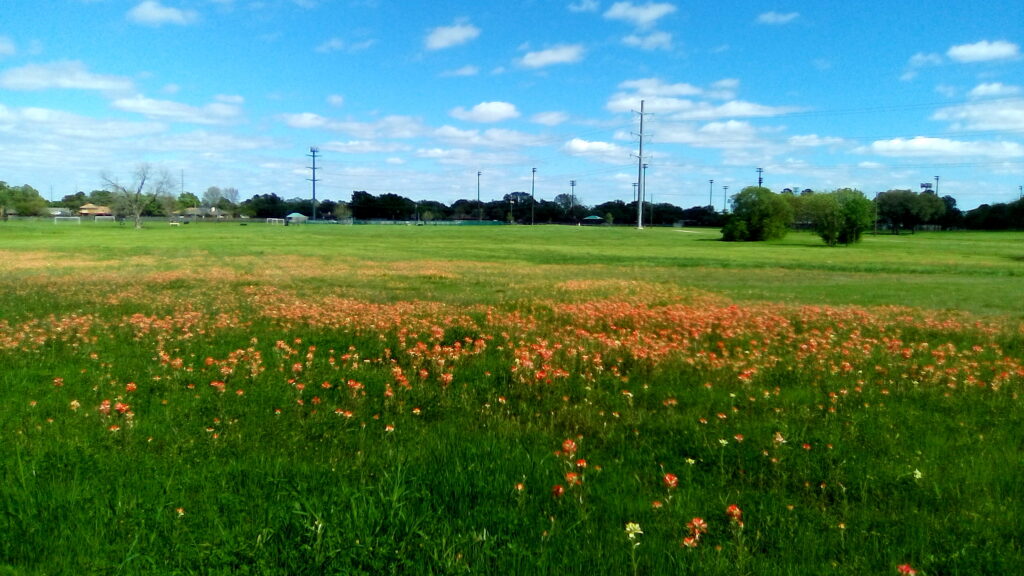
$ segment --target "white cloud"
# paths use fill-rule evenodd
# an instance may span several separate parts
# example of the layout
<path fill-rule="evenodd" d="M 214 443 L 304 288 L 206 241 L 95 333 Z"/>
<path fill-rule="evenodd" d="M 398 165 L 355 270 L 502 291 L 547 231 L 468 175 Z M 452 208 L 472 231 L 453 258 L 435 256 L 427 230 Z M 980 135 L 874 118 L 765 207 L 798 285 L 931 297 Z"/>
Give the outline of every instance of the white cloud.
<path fill-rule="evenodd" d="M 0 77 L 0 87 L 11 90 L 39 90 L 55 88 L 106 91 L 112 92 L 132 90 L 134 85 L 130 79 L 115 76 L 92 74 L 80 61 L 63 61 L 46 64 L 34 64 L 6 70 Z"/>
<path fill-rule="evenodd" d="M 365 140 L 352 140 L 345 142 L 331 141 L 321 147 L 325 150 L 342 153 L 360 154 L 401 152 L 409 149 L 409 145 L 393 142 L 376 142 Z"/>
<path fill-rule="evenodd" d="M 695 96 L 703 94 L 703 90 L 696 86 L 686 83 L 667 84 L 658 78 L 647 78 L 643 79 L 630 80 L 619 83 L 619 88 L 626 90 L 632 90 L 643 96 Z"/>
<path fill-rule="evenodd" d="M 1017 58 L 1019 54 L 1019 45 L 1009 42 L 1001 40 L 993 42 L 981 41 L 976 43 L 952 46 L 946 53 L 949 58 L 959 62 L 968 63 Z"/>
<path fill-rule="evenodd" d="M 334 107 L 341 107 L 344 103 L 344 96 L 336 94 L 332 94 L 327 96 L 326 100 L 328 104 Z"/>
<path fill-rule="evenodd" d="M 241 110 L 237 103 L 215 102 L 198 107 L 172 101 L 152 99 L 139 95 L 133 97 L 116 99 L 112 103 L 113 107 L 121 110 L 140 114 L 152 119 L 201 124 L 224 124 L 236 119 L 241 115 Z"/>
<path fill-rule="evenodd" d="M 566 113 L 558 111 L 551 111 L 534 114 L 530 119 L 533 123 L 549 126 L 555 126 L 566 122 L 569 118 Z"/>
<path fill-rule="evenodd" d="M 796 147 L 811 147 L 834 146 L 845 143 L 842 138 L 834 137 L 822 137 L 815 134 L 809 135 L 794 135 L 787 140 L 789 144 Z"/>
<path fill-rule="evenodd" d="M 228 104 L 240 105 L 244 103 L 244 97 L 240 95 L 216 95 L 215 98 L 216 101 Z"/>
<path fill-rule="evenodd" d="M 450 70 L 442 73 L 442 76 L 449 77 L 464 77 L 475 76 L 479 74 L 479 68 L 472 65 L 467 65 L 454 70 Z"/>
<path fill-rule="evenodd" d="M 518 131 L 502 129 L 489 129 L 484 131 L 472 130 L 463 130 L 447 125 L 435 130 L 434 135 L 439 139 L 454 145 L 465 146 L 479 146 L 491 148 L 514 148 L 530 146 L 539 146 L 547 143 L 543 138 Z"/>
<path fill-rule="evenodd" d="M 136 23 L 152 26 L 160 26 L 164 24 L 187 25 L 198 20 L 198 13 L 192 10 L 183 10 L 166 6 L 155 0 L 145 0 L 130 10 L 127 15 L 128 19 Z"/>
<path fill-rule="evenodd" d="M 1005 159 L 1012 158 L 1024 158 L 1024 146 L 1019 143 L 1003 141 L 971 142 L 960 141 L 942 138 L 922 137 L 916 137 L 909 139 L 898 138 L 889 140 L 877 141 L 866 147 L 861 147 L 856 151 L 864 153 L 872 153 L 889 157 L 932 157 L 955 158 L 967 156 Z"/>
<path fill-rule="evenodd" d="M 425 40 L 425 45 L 428 50 L 439 50 L 463 44 L 475 39 L 479 36 L 481 32 L 479 28 L 471 24 L 458 21 L 450 26 L 444 26 L 436 28 L 430 31 Z"/>
<path fill-rule="evenodd" d="M 1024 131 L 1024 98 L 1010 98 L 997 100 L 984 100 L 940 109 L 933 114 L 932 119 L 951 123 L 951 128 L 955 130 L 988 131 L 1008 131 L 1015 132 Z"/>
<path fill-rule="evenodd" d="M 461 120 L 474 122 L 487 123 L 498 122 L 518 117 L 520 114 L 514 105 L 506 102 L 483 102 L 468 110 L 462 107 L 457 107 L 451 111 L 451 116 Z"/>
<path fill-rule="evenodd" d="M 437 147 L 420 149 L 415 152 L 416 157 L 434 160 L 441 164 L 478 167 L 484 165 L 499 165 L 522 164 L 524 160 L 518 154 L 503 152 L 482 153 L 462 148 L 447 149 Z"/>
<path fill-rule="evenodd" d="M 609 111 L 622 113 L 640 109 L 641 100 L 645 101 L 647 110 L 665 115 L 673 121 L 694 120 L 711 120 L 727 118 L 772 117 L 799 111 L 797 107 L 774 107 L 733 99 L 718 105 L 679 96 L 711 97 L 721 99 L 722 96 L 731 96 L 732 88 L 738 86 L 738 81 L 728 79 L 715 84 L 711 92 L 706 92 L 701 88 L 685 83 L 667 84 L 656 78 L 625 81 L 619 87 L 634 92 L 618 92 L 611 97 L 606 106 Z"/>
<path fill-rule="evenodd" d="M 5 36 L 0 36 L 0 57 L 5 56 L 10 56 L 16 54 L 16 47 L 14 42 L 9 38 Z"/>
<path fill-rule="evenodd" d="M 425 133 L 425 129 L 418 118 L 400 115 L 390 115 L 373 122 L 345 121 L 334 121 L 326 123 L 328 128 L 349 134 L 360 139 L 374 140 L 387 138 L 396 139 L 408 139 L 418 137 Z"/>
<path fill-rule="evenodd" d="M 569 4 L 568 9 L 572 12 L 593 12 L 599 10 L 599 2 L 596 0 L 579 0 L 579 1 Z"/>
<path fill-rule="evenodd" d="M 759 15 L 756 20 L 758 24 L 773 25 L 780 25 L 787 24 L 795 20 L 799 17 L 799 13 L 795 12 L 785 13 L 781 13 L 770 11 Z"/>
<path fill-rule="evenodd" d="M 996 82 L 997 83 L 984 83 L 977 86 L 969 92 L 969 96 L 977 98 L 988 97 L 1004 97 L 1017 95 L 1021 93 L 1021 87 L 1017 86 L 1011 86 Z"/>
<path fill-rule="evenodd" d="M 605 162 L 611 163 L 620 164 L 629 159 L 630 151 L 616 144 L 607 142 L 595 141 L 589 141 L 579 138 L 573 138 L 563 146 L 563 150 L 570 155 L 586 157 Z"/>
<path fill-rule="evenodd" d="M 552 65 L 561 64 L 566 64 L 579 62 L 584 57 L 584 49 L 582 45 L 578 44 L 571 45 L 559 45 L 545 50 L 529 52 L 522 57 L 519 61 L 520 65 L 527 68 L 540 68 Z"/>
<path fill-rule="evenodd" d="M 363 51 L 373 46 L 376 41 L 372 39 L 368 39 L 353 43 L 344 40 L 340 38 L 331 38 L 318 46 L 315 50 L 320 53 L 326 53 L 343 52 L 352 54 Z"/>
<path fill-rule="evenodd" d="M 672 35 L 665 32 L 657 31 L 646 35 L 640 35 L 632 34 L 623 38 L 623 43 L 628 46 L 634 47 L 649 51 L 658 50 L 670 50 L 672 47 Z"/>
<path fill-rule="evenodd" d="M 604 14 L 604 19 L 626 21 L 639 28 L 646 28 L 652 26 L 661 18 L 675 12 L 676 8 L 673 4 L 649 2 L 643 5 L 635 4 L 631 2 L 616 2 Z"/>
<path fill-rule="evenodd" d="M 159 123 L 103 120 L 86 117 L 63 111 L 36 107 L 31 107 L 20 109 L 9 109 L 0 105 L 0 120 L 12 125 L 17 133 L 23 132 L 30 133 L 45 140 L 50 140 L 55 137 L 92 140 L 104 142 L 112 138 L 133 138 L 160 133 L 166 131 L 166 125 Z"/>
<path fill-rule="evenodd" d="M 282 119 L 286 125 L 290 127 L 304 129 L 325 127 L 329 124 L 329 120 L 322 116 L 312 113 L 300 113 L 296 114 L 286 114 L 282 115 Z"/>
<path fill-rule="evenodd" d="M 912 56 L 909 61 L 909 65 L 913 67 L 918 67 L 933 66 L 942 64 L 943 60 L 942 56 L 936 53 L 925 53 L 919 52 Z"/>

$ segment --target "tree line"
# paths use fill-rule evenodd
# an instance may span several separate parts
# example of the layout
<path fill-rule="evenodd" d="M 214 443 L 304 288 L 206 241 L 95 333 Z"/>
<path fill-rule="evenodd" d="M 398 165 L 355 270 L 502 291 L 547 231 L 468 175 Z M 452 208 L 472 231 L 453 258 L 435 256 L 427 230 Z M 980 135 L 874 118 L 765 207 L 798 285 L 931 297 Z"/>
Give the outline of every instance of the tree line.
<path fill-rule="evenodd" d="M 830 245 L 856 242 L 864 230 L 873 229 L 894 233 L 911 232 L 920 228 L 997 230 L 1024 229 L 1024 200 L 984 205 L 965 212 L 958 209 L 954 197 L 896 189 L 878 193 L 872 200 L 859 190 L 845 188 L 828 192 L 782 190 L 777 193 L 762 187 L 747 187 L 731 197 L 730 211 L 717 211 L 711 206 L 696 206 L 685 209 L 670 203 L 644 203 L 643 224 L 654 226 L 682 225 L 721 228 L 726 241 L 753 241 L 779 238 L 792 228 L 814 230 Z M 62 208 L 75 214 L 85 203 L 109 207 L 115 214 L 140 222 L 141 217 L 222 217 L 283 218 L 292 213 L 313 216 L 313 201 L 301 198 L 285 199 L 273 193 L 255 195 L 242 201 L 236 188 L 212 186 L 199 195 L 187 191 L 176 193 L 166 172 L 156 173 L 147 165 L 140 165 L 128 183 L 104 176 L 104 188 L 64 196 L 60 201 L 48 202 L 30 185 L 11 186 L 0 180 L 0 215 L 49 216 L 51 208 Z M 637 225 L 638 203 L 615 200 L 587 206 L 571 194 L 559 194 L 551 200 L 535 199 L 527 192 L 510 192 L 498 200 L 482 201 L 461 198 L 450 204 L 432 200 L 415 200 L 393 193 L 375 195 L 365 191 L 354 191 L 349 202 L 317 201 L 317 219 L 391 220 L 395 221 L 482 220 L 532 224 L 576 224 L 596 215 L 604 224 Z"/>

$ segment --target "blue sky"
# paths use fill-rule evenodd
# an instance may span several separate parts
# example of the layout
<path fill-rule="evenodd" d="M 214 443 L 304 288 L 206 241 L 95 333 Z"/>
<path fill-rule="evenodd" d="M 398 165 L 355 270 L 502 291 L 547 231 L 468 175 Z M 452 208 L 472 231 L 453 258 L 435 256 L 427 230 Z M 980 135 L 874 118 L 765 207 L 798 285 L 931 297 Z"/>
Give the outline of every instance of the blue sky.
<path fill-rule="evenodd" d="M 310 196 L 308 147 L 320 147 L 318 199 L 348 200 L 353 189 L 444 201 L 477 197 L 477 171 L 484 201 L 531 189 L 531 168 L 536 168 L 536 195 L 547 200 L 570 190 L 569 181 L 584 204 L 633 198 L 641 100 L 645 101 L 644 140 L 648 197 L 686 207 L 709 203 L 757 182 L 757 167 L 771 189 L 856 187 L 869 194 L 893 188 L 918 188 L 939 176 L 939 194 L 955 196 L 961 208 L 1017 199 L 1024 174 L 1024 4 L 1019 0 L 846 2 L 614 2 L 598 0 L 413 2 L 389 0 L 4 0 L 0 20 L 0 180 L 32 186 L 53 197 L 101 187 L 101 173 L 127 177 L 140 161 L 167 170 L 197 195 L 210 186 L 236 187 L 242 198 L 271 192 L 286 198 Z"/>

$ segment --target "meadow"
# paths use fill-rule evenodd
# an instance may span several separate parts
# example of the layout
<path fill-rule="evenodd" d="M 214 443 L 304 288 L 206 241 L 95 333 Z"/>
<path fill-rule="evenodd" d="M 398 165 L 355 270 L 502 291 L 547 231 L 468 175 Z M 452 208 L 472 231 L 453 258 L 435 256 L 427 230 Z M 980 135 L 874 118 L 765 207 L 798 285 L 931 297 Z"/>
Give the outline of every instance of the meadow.
<path fill-rule="evenodd" d="M 1024 406 L 1024 233 L 932 233 L 868 236 L 858 245 L 830 249 L 805 232 L 768 244 L 728 244 L 713 230 L 538 227 L 291 226 L 201 224 L 133 230 L 112 224 L 5 222 L 0 234 L 0 575 L 101 574 L 475 574 L 967 575 L 1024 573 Z"/>

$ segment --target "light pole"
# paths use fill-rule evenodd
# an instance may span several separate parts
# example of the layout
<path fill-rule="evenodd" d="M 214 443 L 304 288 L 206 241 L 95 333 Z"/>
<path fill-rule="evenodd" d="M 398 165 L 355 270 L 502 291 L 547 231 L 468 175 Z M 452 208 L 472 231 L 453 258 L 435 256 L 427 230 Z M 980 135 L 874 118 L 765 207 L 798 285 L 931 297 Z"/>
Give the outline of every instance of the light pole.
<path fill-rule="evenodd" d="M 709 183 L 709 206 L 713 206 L 713 188 L 714 180 L 710 178 Z"/>
<path fill-rule="evenodd" d="M 727 194 L 729 187 L 728 185 L 723 185 L 723 213 L 727 212 Z"/>
<path fill-rule="evenodd" d="M 534 218 L 535 216 L 535 180 L 537 169 L 532 167 L 531 193 L 531 227 L 535 222 Z"/>
<path fill-rule="evenodd" d="M 576 185 L 576 180 L 570 180 L 571 193 L 570 194 L 570 211 L 569 216 L 571 220 L 574 220 L 574 214 L 575 198 L 574 189 Z"/>
<path fill-rule="evenodd" d="M 934 178 L 935 180 L 935 192 L 936 196 L 939 196 L 939 182 L 940 178 L 937 174 Z"/>
<path fill-rule="evenodd" d="M 482 207 L 480 199 L 480 178 L 483 172 L 479 171 L 477 173 L 477 191 L 478 213 L 478 221 L 482 221 Z"/>

